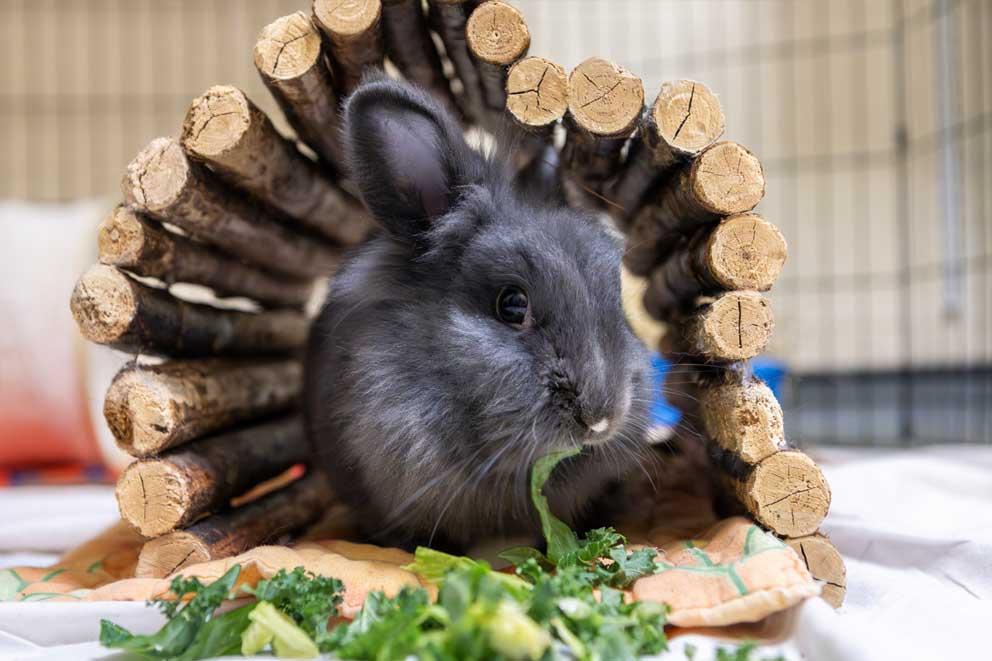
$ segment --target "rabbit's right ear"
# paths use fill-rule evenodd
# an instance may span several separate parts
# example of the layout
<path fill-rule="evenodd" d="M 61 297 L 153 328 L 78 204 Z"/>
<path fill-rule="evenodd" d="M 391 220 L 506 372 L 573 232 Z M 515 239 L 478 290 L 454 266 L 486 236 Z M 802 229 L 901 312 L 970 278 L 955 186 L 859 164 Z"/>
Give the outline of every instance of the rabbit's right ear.
<path fill-rule="evenodd" d="M 381 78 L 363 83 L 347 101 L 345 109 L 345 134 L 350 173 L 360 190 L 363 200 L 380 224 L 398 238 L 411 239 L 430 228 L 432 222 L 449 211 L 456 200 L 458 188 L 478 178 L 480 157 L 467 145 L 457 122 L 427 94 L 407 84 Z"/>

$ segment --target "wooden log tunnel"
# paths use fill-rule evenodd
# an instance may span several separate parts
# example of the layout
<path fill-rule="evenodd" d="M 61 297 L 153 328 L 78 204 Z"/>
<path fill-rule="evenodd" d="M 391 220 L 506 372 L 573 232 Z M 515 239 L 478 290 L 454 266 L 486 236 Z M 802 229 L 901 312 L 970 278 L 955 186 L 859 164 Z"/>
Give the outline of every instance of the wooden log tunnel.
<path fill-rule="evenodd" d="M 71 309 L 85 338 L 125 351 L 162 357 L 160 363 L 141 357 L 116 374 L 105 397 L 104 415 L 118 445 L 137 459 L 120 477 L 117 493 L 122 518 L 149 539 L 139 556 L 138 576 L 164 576 L 190 564 L 233 554 L 300 533 L 320 516 L 344 509 L 321 473 L 313 469 L 297 410 L 303 373 L 298 351 L 308 332 L 307 310 L 316 279 L 332 275 L 346 250 L 365 241 L 371 229 L 370 217 L 350 192 L 341 140 L 341 103 L 371 69 L 397 72 L 423 86 L 471 127 L 497 133 L 513 128 L 518 184 L 535 194 L 597 211 L 626 235 L 625 266 L 647 280 L 644 301 L 646 312 L 669 327 L 658 349 L 674 362 L 662 387 L 699 440 L 695 453 L 712 461 L 711 481 L 723 484 L 720 498 L 790 544 L 824 586 L 824 597 L 837 606 L 846 588 L 843 560 L 819 528 L 829 508 L 830 489 L 815 462 L 786 442 L 782 410 L 771 389 L 751 375 L 747 362 L 766 348 L 775 325 L 767 293 L 783 268 L 788 247 L 777 227 L 753 210 L 765 192 L 759 159 L 738 142 L 720 141 L 726 121 L 716 94 L 700 81 L 666 81 L 646 110 L 642 81 L 618 64 L 592 56 L 570 72 L 530 51 L 531 36 L 521 11 L 497 0 L 312 0 L 309 9 L 278 17 L 262 28 L 254 46 L 254 65 L 299 142 L 281 136 L 267 116 L 236 86 L 213 86 L 190 105 L 178 137 L 153 139 L 128 166 L 122 181 L 123 202 L 99 226 L 99 263 L 84 273 L 72 295 Z M 190 283 L 238 301 L 183 300 L 180 285 Z"/>

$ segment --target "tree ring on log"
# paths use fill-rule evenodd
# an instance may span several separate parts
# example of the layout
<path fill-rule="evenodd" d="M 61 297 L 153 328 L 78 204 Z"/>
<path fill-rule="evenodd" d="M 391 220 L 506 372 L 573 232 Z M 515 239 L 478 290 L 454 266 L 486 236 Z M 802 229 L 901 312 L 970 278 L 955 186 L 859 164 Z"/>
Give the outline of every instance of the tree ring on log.
<path fill-rule="evenodd" d="M 641 79 L 613 63 L 602 58 L 594 57 L 581 62 L 569 76 L 568 93 L 568 110 L 575 123 L 597 136 L 622 136 L 631 132 L 642 112 L 644 103 L 644 91 Z"/>
<path fill-rule="evenodd" d="M 694 197 L 705 210 L 720 216 L 742 213 L 753 209 L 764 196 L 765 184 L 762 167 L 759 160 L 749 151 L 737 143 L 726 141 L 714 145 L 702 153 L 693 163 L 693 170 L 691 180 Z"/>
<path fill-rule="evenodd" d="M 525 126 L 536 128 L 551 126 L 563 117 L 568 105 L 568 81 L 564 70 L 560 65 L 540 57 L 529 57 L 516 62 L 509 70 L 507 80 L 507 102 L 506 107 L 516 120 Z"/>
<path fill-rule="evenodd" d="M 713 143 L 723 133 L 725 126 L 725 119 L 720 103 L 706 85 L 692 80 L 679 80 L 664 83 L 651 109 L 652 118 L 661 135 L 669 145 L 686 155 L 693 155 Z"/>
<path fill-rule="evenodd" d="M 296 78 L 311 68 L 316 63 L 321 51 L 321 42 L 320 37 L 304 13 L 299 11 L 283 17 L 266 26 L 262 31 L 254 49 L 254 61 L 257 68 L 273 79 L 284 80 Z"/>
<path fill-rule="evenodd" d="M 505 3 L 494 0 L 482 4 L 471 14 L 466 27 L 466 37 L 474 55 L 484 62 L 495 65 L 507 66 L 522 56 L 530 46 L 530 33 L 522 14 L 519 10 Z"/>

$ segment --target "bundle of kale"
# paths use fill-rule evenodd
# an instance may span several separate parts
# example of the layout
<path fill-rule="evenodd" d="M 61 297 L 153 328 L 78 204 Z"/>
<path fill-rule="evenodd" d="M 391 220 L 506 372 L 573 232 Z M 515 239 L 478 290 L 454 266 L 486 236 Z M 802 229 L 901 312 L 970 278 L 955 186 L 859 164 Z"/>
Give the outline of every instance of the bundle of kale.
<path fill-rule="evenodd" d="M 356 619 L 328 628 L 329 621 L 337 615 L 343 587 L 337 579 L 308 575 L 301 567 L 289 572 L 283 570 L 251 589 L 242 588 L 256 601 L 219 615 L 216 611 L 223 601 L 245 595 L 232 593 L 239 571 L 237 565 L 208 587 L 193 579 L 175 579 L 171 587 L 178 600 L 156 602 L 170 620 L 155 635 L 137 636 L 105 620 L 101 624 L 101 643 L 153 658 L 193 660 L 232 654 L 252 655 L 268 649 L 279 657 L 310 658 L 329 652 L 343 659 L 565 659 L 631 659 L 665 650 L 665 607 L 653 603 L 626 602 L 622 590 L 638 578 L 657 571 L 654 549 L 627 550 L 625 539 L 613 529 L 597 529 L 580 538 L 550 512 L 542 489 L 554 467 L 577 449 L 550 454 L 536 462 L 531 477 L 531 497 L 540 515 L 547 544 L 545 553 L 533 548 L 514 548 L 500 555 L 514 565 L 514 574 L 495 571 L 486 563 L 420 547 L 408 569 L 438 585 L 438 599 L 433 603 L 424 589 L 405 588 L 393 597 L 371 592 Z M 182 597 L 192 594 L 192 599 L 181 607 Z"/>

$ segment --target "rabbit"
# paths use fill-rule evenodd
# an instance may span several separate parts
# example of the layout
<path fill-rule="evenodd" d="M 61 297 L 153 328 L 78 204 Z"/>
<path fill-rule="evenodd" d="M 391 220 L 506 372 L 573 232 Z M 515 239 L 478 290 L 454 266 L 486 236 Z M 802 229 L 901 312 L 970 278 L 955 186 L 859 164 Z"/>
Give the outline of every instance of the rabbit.
<path fill-rule="evenodd" d="M 560 463 L 544 490 L 555 514 L 577 529 L 603 508 L 597 504 L 636 466 L 644 444 L 650 396 L 648 351 L 630 330 L 621 306 L 620 271 L 622 241 L 596 216 L 562 205 L 556 196 L 524 196 L 500 158 L 487 157 L 467 145 L 458 122 L 425 92 L 406 83 L 381 77 L 365 80 L 345 102 L 343 131 L 350 175 L 381 231 L 346 258 L 312 327 L 305 358 L 304 418 L 317 465 L 326 471 L 339 497 L 354 509 L 368 541 L 406 548 L 422 544 L 455 551 L 492 537 L 539 538 L 540 523 L 529 496 L 528 475 L 534 460 L 550 451 L 582 446 L 581 453 Z"/>

